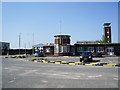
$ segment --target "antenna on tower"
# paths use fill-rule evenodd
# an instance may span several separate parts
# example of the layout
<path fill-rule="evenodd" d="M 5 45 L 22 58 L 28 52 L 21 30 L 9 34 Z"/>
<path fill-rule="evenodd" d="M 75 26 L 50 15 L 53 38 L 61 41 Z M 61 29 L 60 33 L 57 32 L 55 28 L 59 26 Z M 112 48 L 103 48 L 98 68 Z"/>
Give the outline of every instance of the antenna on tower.
<path fill-rule="evenodd" d="M 61 17 L 59 22 L 60 24 L 60 36 L 61 34 L 61 24 L 62 22 Z"/>

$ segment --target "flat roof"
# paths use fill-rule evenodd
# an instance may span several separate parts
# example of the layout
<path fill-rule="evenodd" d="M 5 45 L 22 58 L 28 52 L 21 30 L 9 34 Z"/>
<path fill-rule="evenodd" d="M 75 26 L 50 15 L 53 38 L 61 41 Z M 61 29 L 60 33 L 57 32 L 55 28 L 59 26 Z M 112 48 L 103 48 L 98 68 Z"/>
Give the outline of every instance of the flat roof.
<path fill-rule="evenodd" d="M 107 25 L 108 26 L 112 23 L 105 23 L 102 25 L 106 26 Z"/>
<path fill-rule="evenodd" d="M 47 46 L 54 45 L 54 43 L 41 43 L 39 44 L 33 45 L 33 47 L 40 47 Z"/>
<path fill-rule="evenodd" d="M 120 45 L 120 43 L 76 43 L 73 45 Z"/>
<path fill-rule="evenodd" d="M 69 35 L 56 35 L 53 37 L 61 37 L 65 36 L 68 37 L 72 37 Z"/>

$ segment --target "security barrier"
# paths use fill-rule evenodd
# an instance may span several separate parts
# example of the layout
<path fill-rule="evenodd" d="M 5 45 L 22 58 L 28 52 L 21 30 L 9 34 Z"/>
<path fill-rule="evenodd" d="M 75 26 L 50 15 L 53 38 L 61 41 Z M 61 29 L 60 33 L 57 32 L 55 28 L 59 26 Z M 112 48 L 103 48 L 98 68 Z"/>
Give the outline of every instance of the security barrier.
<path fill-rule="evenodd" d="M 46 60 L 48 59 L 44 58 L 35 58 L 28 61 L 38 62 L 47 63 L 59 64 L 63 64 L 74 65 L 78 65 L 91 66 L 102 66 L 115 67 L 120 67 L 120 64 L 114 63 L 96 63 L 88 62 L 90 63 L 76 62 L 62 61 Z M 27 58 L 27 56 L 12 56 L 10 57 L 4 57 L 7 58 Z"/>
<path fill-rule="evenodd" d="M 79 62 L 75 62 L 61 61 L 57 61 L 49 60 L 41 58 L 36 58 L 29 61 L 39 62 L 41 60 L 42 63 L 50 63 L 59 64 L 63 64 L 74 65 L 78 65 L 91 66 L 107 66 L 111 67 L 115 66 L 120 67 L 120 64 L 114 63 L 91 63 L 93 62 L 85 63 Z"/>
<path fill-rule="evenodd" d="M 7 58 L 27 58 L 29 56 L 11 56 L 9 57 L 4 57 Z"/>

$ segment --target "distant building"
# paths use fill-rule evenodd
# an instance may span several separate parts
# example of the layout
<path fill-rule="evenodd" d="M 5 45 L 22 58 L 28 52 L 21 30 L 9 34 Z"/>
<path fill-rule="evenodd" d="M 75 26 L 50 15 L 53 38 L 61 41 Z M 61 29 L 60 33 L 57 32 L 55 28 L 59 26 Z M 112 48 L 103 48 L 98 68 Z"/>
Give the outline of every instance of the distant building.
<path fill-rule="evenodd" d="M 95 41 L 77 41 L 76 43 L 86 44 L 89 43 L 98 43 Z"/>
<path fill-rule="evenodd" d="M 39 44 L 31 46 L 35 49 L 35 52 L 43 52 L 43 46 L 47 46 L 54 45 L 54 43 L 41 43 Z"/>
<path fill-rule="evenodd" d="M 0 42 L 0 56 L 2 53 L 3 52 L 6 50 L 9 50 L 10 48 L 10 43 L 8 42 Z"/>
<path fill-rule="evenodd" d="M 59 56 L 70 55 L 70 35 L 55 35 L 54 38 L 55 36 L 54 45 L 54 54 L 55 56 Z"/>
<path fill-rule="evenodd" d="M 100 53 L 104 55 L 120 55 L 120 43 L 83 43 L 85 44 L 79 43 L 75 43 L 74 45 L 76 49 L 76 53 L 74 54 L 78 55 L 82 54 L 80 53 L 84 51 L 89 51 L 93 53 L 93 54 Z"/>
<path fill-rule="evenodd" d="M 99 43 L 95 41 L 78 41 L 73 45 L 70 44 L 70 37 L 72 36 L 68 35 L 55 35 L 54 44 L 42 45 L 43 49 L 43 52 L 45 56 L 71 56 L 80 55 L 83 51 L 87 51 L 92 52 L 95 56 L 95 54 L 100 53 L 104 55 L 120 55 L 120 43 L 111 43 L 111 28 L 110 24 L 112 23 L 104 23 L 104 35 L 107 39 L 107 43 Z M 34 47 L 36 47 L 40 46 L 38 45 L 36 46 Z"/>
<path fill-rule="evenodd" d="M 1 51 L 3 49 L 10 49 L 10 43 L 6 42 L 0 42 L 0 47 Z"/>

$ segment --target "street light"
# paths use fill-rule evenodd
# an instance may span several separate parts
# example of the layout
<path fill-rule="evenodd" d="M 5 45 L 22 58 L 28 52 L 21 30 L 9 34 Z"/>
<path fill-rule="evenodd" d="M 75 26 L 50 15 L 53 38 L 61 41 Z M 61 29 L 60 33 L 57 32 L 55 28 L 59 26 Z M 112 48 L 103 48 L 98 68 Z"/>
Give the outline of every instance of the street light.
<path fill-rule="evenodd" d="M 25 56 L 26 54 L 26 43 L 24 44 L 25 48 Z"/>
<path fill-rule="evenodd" d="M 19 57 L 20 55 L 20 47 L 21 41 L 20 43 L 21 39 L 21 32 L 19 35 Z"/>
<path fill-rule="evenodd" d="M 34 46 L 32 49 L 32 54 L 34 54 Z M 33 46 L 34 44 L 34 32 L 33 34 Z"/>

